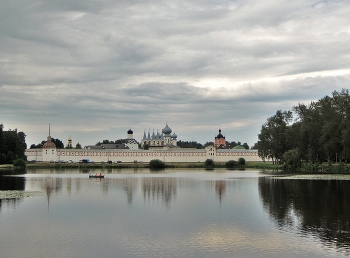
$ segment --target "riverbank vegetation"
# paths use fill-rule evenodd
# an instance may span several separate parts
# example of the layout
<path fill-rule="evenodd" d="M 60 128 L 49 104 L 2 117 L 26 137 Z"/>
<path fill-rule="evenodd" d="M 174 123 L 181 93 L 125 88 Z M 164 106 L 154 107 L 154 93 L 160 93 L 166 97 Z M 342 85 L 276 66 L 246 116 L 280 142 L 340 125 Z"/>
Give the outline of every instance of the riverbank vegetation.
<path fill-rule="evenodd" d="M 25 140 L 26 135 L 22 132 L 18 132 L 17 129 L 13 130 L 4 131 L 3 128 L 4 128 L 3 124 L 0 124 L 0 164 L 12 164 L 16 163 L 15 166 L 21 165 L 25 167 L 26 162 L 25 150 L 27 147 Z"/>
<path fill-rule="evenodd" d="M 326 162 L 329 167 L 336 163 L 342 166 L 350 161 L 350 97 L 348 89 L 344 89 L 339 92 L 334 91 L 331 96 L 326 96 L 317 101 L 307 104 L 299 104 L 290 111 L 285 111 L 279 110 L 264 123 L 258 136 L 259 140 L 256 145 L 258 150 L 259 156 L 264 160 L 272 160 L 273 164 L 280 165 L 286 170 L 294 171 L 297 170 L 318 171 L 319 164 Z M 347 167 L 334 169 L 328 168 L 322 171 L 330 171 L 334 170 L 347 171 Z M 310 169 L 313 167 L 317 167 L 317 169 Z"/>

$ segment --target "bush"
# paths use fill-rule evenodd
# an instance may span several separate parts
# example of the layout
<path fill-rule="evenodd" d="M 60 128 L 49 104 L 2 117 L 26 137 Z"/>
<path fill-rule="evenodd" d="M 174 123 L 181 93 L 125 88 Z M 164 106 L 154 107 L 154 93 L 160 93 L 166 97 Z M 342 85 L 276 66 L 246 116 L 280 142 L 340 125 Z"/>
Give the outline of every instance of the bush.
<path fill-rule="evenodd" d="M 205 168 L 208 169 L 213 169 L 214 167 L 214 161 L 211 159 L 207 159 L 205 162 Z"/>
<path fill-rule="evenodd" d="M 229 161 L 225 163 L 225 167 L 228 168 L 236 168 L 238 165 L 237 161 L 233 160 L 229 160 Z"/>
<path fill-rule="evenodd" d="M 287 170 L 300 170 L 302 164 L 301 161 L 301 156 L 299 151 L 295 148 L 284 153 L 283 158 L 284 162 L 284 169 Z"/>
<path fill-rule="evenodd" d="M 244 166 L 245 164 L 245 159 L 243 158 L 239 158 L 238 161 L 238 165 L 240 166 Z"/>
<path fill-rule="evenodd" d="M 14 166 L 21 167 L 26 167 L 26 161 L 22 159 L 16 159 L 13 163 Z"/>
<path fill-rule="evenodd" d="M 153 159 L 155 160 L 151 160 L 150 163 L 150 168 L 153 169 L 161 169 L 165 168 L 165 163 L 162 161 L 158 159 Z"/>

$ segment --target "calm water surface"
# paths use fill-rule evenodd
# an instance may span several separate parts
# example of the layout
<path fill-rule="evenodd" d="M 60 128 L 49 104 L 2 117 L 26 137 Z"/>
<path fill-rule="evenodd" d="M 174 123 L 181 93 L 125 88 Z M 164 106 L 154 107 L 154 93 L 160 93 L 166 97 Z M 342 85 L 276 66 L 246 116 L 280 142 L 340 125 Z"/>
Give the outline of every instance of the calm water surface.
<path fill-rule="evenodd" d="M 340 178 L 324 179 L 276 177 L 257 171 L 195 170 L 168 170 L 152 174 L 148 169 L 137 170 L 131 169 L 101 171 L 106 175 L 104 179 L 88 179 L 88 172 L 101 172 L 97 169 L 93 171 L 69 170 L 28 170 L 27 174 L 6 176 L 0 176 L 0 191 L 17 190 L 40 191 L 40 196 L 0 199 L 0 257 L 183 257 L 343 257 L 350 256 L 350 178 Z"/>

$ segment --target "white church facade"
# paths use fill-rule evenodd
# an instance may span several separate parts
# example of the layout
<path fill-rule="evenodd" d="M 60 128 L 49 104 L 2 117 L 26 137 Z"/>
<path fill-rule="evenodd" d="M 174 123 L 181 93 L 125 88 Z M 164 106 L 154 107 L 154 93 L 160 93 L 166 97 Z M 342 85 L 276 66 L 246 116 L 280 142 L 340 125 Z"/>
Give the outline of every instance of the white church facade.
<path fill-rule="evenodd" d="M 28 160 L 32 161 L 45 162 L 69 161 L 78 162 L 85 159 L 95 162 L 121 161 L 122 162 L 149 162 L 154 159 L 158 159 L 164 162 L 205 162 L 206 159 L 211 159 L 215 162 L 226 162 L 230 160 L 237 160 L 242 157 L 247 161 L 263 161 L 258 155 L 258 150 L 226 149 L 219 149 L 214 146 L 209 146 L 203 149 L 185 148 L 179 148 L 177 145 L 177 136 L 166 124 L 166 128 L 162 129 L 162 133 L 152 134 L 148 133 L 147 137 L 145 132 L 141 143 L 141 148 L 138 148 L 138 143 L 133 137 L 133 133 L 131 129 L 127 132 L 127 138 L 125 144 L 126 148 L 114 148 L 106 145 L 99 148 L 86 147 L 83 149 L 57 149 L 55 145 L 51 140 L 50 131 L 47 140 L 42 149 L 27 149 L 25 153 Z M 148 145 L 147 149 L 142 148 Z"/>

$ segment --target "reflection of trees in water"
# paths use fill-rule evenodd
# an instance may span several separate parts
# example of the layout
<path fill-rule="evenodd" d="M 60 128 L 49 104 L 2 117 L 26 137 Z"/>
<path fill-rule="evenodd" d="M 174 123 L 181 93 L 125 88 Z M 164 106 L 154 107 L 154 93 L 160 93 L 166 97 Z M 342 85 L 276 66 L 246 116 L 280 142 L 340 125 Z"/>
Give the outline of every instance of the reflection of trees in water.
<path fill-rule="evenodd" d="M 18 205 L 19 207 L 19 204 L 25 199 L 22 197 L 20 198 L 16 198 L 4 199 L 0 199 L 0 214 L 1 212 L 3 207 L 7 209 L 11 209 L 15 210 Z"/>
<path fill-rule="evenodd" d="M 25 178 L 23 177 L 4 176 L 0 176 L 0 191 L 11 190 L 25 190 Z"/>
<path fill-rule="evenodd" d="M 165 204 L 168 208 L 170 205 L 170 203 L 173 197 L 175 197 L 177 192 L 177 179 L 175 178 L 165 178 L 151 177 L 149 178 L 142 178 L 141 184 L 142 192 L 143 190 L 144 201 L 148 200 L 148 201 L 152 200 L 153 201 L 161 199 Z"/>
<path fill-rule="evenodd" d="M 24 177 L 0 176 L 0 191 L 10 191 L 8 190 L 17 191 L 24 191 L 25 189 L 25 179 Z M 8 198 L 4 199 L 0 199 L 0 212 L 4 206 L 9 207 L 15 209 L 19 204 L 19 203 L 23 201 L 23 198 Z"/>
<path fill-rule="evenodd" d="M 349 245 L 350 229 L 350 207 L 349 203 L 350 191 L 350 181 L 324 180 L 291 180 L 281 179 L 259 178 L 259 192 L 265 209 L 280 227 L 294 228 L 304 234 L 312 234 L 317 236 L 327 245 L 331 245 L 335 244 L 339 251 L 344 251 L 350 255 Z"/>

